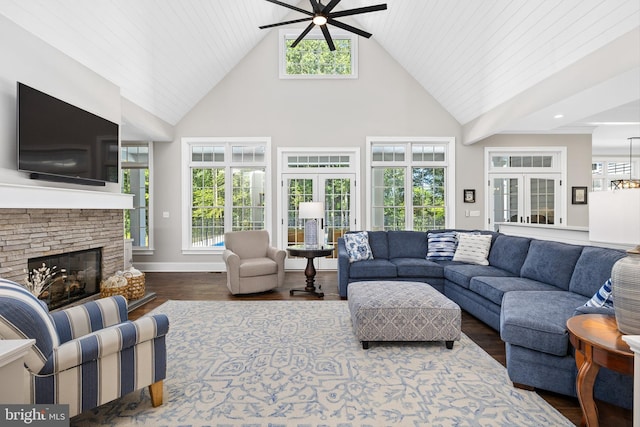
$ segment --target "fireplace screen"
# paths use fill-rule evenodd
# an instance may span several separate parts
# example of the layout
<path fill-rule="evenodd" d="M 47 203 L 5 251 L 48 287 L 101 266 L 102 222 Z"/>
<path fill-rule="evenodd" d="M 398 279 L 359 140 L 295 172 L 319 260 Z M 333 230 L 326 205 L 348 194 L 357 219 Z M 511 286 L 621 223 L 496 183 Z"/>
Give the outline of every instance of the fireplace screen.
<path fill-rule="evenodd" d="M 28 264 L 28 272 L 34 272 L 44 267 L 49 269 L 49 275 L 47 283 L 39 297 L 42 301 L 46 302 L 50 310 L 56 309 L 98 293 L 100 291 L 102 256 L 101 248 L 72 252 L 49 256 L 29 259 Z"/>

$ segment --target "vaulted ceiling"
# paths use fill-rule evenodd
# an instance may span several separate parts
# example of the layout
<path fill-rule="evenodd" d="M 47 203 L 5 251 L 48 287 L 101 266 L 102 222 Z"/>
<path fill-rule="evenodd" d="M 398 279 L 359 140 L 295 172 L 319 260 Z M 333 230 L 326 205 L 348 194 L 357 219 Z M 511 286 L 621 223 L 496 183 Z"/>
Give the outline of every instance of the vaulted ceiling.
<path fill-rule="evenodd" d="M 508 117 L 495 131 L 536 131 L 585 125 L 597 121 L 600 114 L 615 115 L 619 120 L 640 123 L 640 0 L 386 0 L 388 10 L 355 16 L 351 23 L 373 34 L 372 40 L 361 43 L 378 43 L 422 85 L 431 95 L 463 125 L 473 128 L 478 122 L 532 92 L 543 93 L 545 83 L 557 78 L 556 85 L 569 86 L 567 79 L 576 81 L 566 71 L 582 63 L 588 68 L 588 59 L 625 36 L 631 49 L 600 66 L 613 69 L 599 77 L 585 67 L 585 83 L 561 96 L 546 96 L 516 117 Z M 255 47 L 270 30 L 259 30 L 258 26 L 302 16 L 283 7 L 261 0 L 204 0 L 192 1 L 156 0 L 0 0 L 0 13 L 119 86 L 124 97 L 170 124 L 175 124 Z M 381 3 L 385 0 L 343 0 L 338 7 L 347 9 Z M 310 9 L 308 0 L 283 0 L 305 9 Z M 612 98 L 599 103 L 598 84 Z M 628 72 L 615 75 L 618 58 Z M 563 121 L 552 121 L 557 112 L 570 116 Z M 578 67 L 572 75 L 582 75 Z"/>

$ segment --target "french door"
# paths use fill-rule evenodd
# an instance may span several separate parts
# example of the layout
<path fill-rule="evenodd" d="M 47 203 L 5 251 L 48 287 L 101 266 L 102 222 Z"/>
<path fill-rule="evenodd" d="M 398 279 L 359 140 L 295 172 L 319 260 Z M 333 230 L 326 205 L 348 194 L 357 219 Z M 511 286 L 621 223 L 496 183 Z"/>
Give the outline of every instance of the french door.
<path fill-rule="evenodd" d="M 336 246 L 338 238 L 355 226 L 356 213 L 355 208 L 356 195 L 355 190 L 355 174 L 349 173 L 296 173 L 296 174 L 282 174 L 283 192 L 283 209 L 284 217 L 281 237 L 286 246 L 304 244 L 304 220 L 298 218 L 298 207 L 300 202 L 324 201 L 324 217 L 321 221 L 321 237 L 326 244 Z M 315 259 L 317 269 L 337 269 L 337 249 L 330 257 Z M 287 257 L 286 268 L 297 269 L 303 269 L 306 265 L 306 258 Z"/>
<path fill-rule="evenodd" d="M 557 174 L 490 174 L 490 190 L 491 222 L 495 229 L 496 223 L 505 222 L 514 223 L 556 225 L 562 224 L 561 203 L 561 181 Z"/>

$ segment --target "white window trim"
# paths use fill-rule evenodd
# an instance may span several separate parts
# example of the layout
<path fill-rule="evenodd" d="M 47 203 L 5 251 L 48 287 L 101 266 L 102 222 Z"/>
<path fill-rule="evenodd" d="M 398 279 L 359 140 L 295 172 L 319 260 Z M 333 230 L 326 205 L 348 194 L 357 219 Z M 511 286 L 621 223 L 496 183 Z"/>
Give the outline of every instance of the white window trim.
<path fill-rule="evenodd" d="M 540 174 L 559 173 L 562 185 L 560 187 L 560 203 L 561 215 L 557 216 L 563 221 L 547 227 L 562 228 L 566 228 L 568 223 L 567 198 L 567 146 L 551 146 L 545 147 L 542 146 L 538 147 L 485 147 L 484 152 L 484 179 L 485 185 L 490 185 L 491 174 L 504 173 Z M 554 163 L 555 167 L 549 168 L 538 167 L 534 168 L 496 168 L 492 169 L 492 157 L 498 154 L 508 155 L 511 154 L 525 154 L 523 153 L 540 154 L 554 154 Z M 492 231 L 494 224 L 489 223 L 491 216 L 492 205 L 490 207 L 490 191 L 485 191 L 484 197 L 485 213 L 485 228 Z"/>
<path fill-rule="evenodd" d="M 181 140 L 182 144 L 181 151 L 182 181 L 182 254 L 186 255 L 195 254 L 218 254 L 224 251 L 225 247 L 217 247 L 195 248 L 191 247 L 191 220 L 190 209 L 192 197 L 191 192 L 191 146 L 210 143 L 215 144 L 223 144 L 233 145 L 239 143 L 265 144 L 265 229 L 271 234 L 271 214 L 273 206 L 270 201 L 272 200 L 271 171 L 271 137 L 183 137 Z M 224 167 L 234 162 L 226 161 L 220 165 Z M 225 217 L 225 230 L 228 226 L 227 221 Z M 230 154 L 225 151 L 225 155 Z"/>
<path fill-rule="evenodd" d="M 147 225 L 148 229 L 149 243 L 148 247 L 132 246 L 132 252 L 134 256 L 143 255 L 153 255 L 155 251 L 154 244 L 154 210 L 152 206 L 154 198 L 154 181 L 153 177 L 154 173 L 153 164 L 153 141 L 142 141 L 148 143 L 148 158 L 149 180 L 149 195 L 150 205 L 148 208 L 148 223 Z"/>
<path fill-rule="evenodd" d="M 366 209 L 366 229 L 371 231 L 372 227 L 371 219 L 372 199 L 371 191 L 372 185 L 372 178 L 371 174 L 372 166 L 372 146 L 375 144 L 382 144 L 386 143 L 397 144 L 421 143 L 432 144 L 438 143 L 445 145 L 446 149 L 445 154 L 445 161 L 425 162 L 418 163 L 436 167 L 445 167 L 446 172 L 445 191 L 445 213 L 446 211 L 445 224 L 445 228 L 455 228 L 455 213 L 456 209 L 455 186 L 455 137 L 366 137 L 366 173 L 365 177 L 366 181 L 365 201 Z M 397 162 L 385 162 L 385 165 L 394 166 L 410 166 L 412 162 L 405 161 L 400 164 Z M 405 197 L 410 197 L 410 192 L 405 192 Z M 411 150 L 405 152 L 410 156 Z"/>
<path fill-rule="evenodd" d="M 296 40 L 303 29 L 280 29 L 278 42 L 279 50 L 278 62 L 279 64 L 279 79 L 358 79 L 358 36 L 349 32 L 341 30 L 332 29 L 331 34 L 332 39 L 344 39 L 349 38 L 351 41 L 351 74 L 346 75 L 295 75 L 286 73 L 286 40 Z M 309 32 L 304 39 L 320 39 L 324 40 L 324 36 L 321 31 L 316 29 Z"/>
<path fill-rule="evenodd" d="M 323 168 L 310 168 L 300 169 L 288 168 L 287 157 L 293 154 L 332 153 L 330 154 L 343 153 L 352 157 L 351 167 L 347 168 L 342 168 L 330 169 L 338 173 L 355 173 L 356 184 L 360 182 L 360 147 L 311 147 L 307 148 L 291 147 L 279 147 L 277 150 L 277 175 L 279 183 L 277 194 L 277 216 L 278 220 L 277 229 L 277 242 L 280 248 L 285 245 L 281 237 L 283 233 L 285 214 L 283 211 L 283 174 L 308 173 L 318 172 L 327 173 L 327 169 Z M 364 224 L 361 221 L 360 198 L 356 196 L 353 201 L 355 213 L 354 215 L 357 224 Z M 358 193 L 358 187 L 356 186 L 356 193 Z"/>

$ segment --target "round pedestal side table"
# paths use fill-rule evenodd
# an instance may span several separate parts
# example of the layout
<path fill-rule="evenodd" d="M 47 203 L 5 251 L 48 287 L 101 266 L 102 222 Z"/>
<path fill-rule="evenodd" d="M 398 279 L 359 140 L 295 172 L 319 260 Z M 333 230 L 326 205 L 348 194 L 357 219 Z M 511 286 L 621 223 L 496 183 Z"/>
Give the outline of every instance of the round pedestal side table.
<path fill-rule="evenodd" d="M 307 258 L 307 264 L 305 269 L 306 283 L 306 287 L 302 289 L 290 289 L 290 295 L 294 295 L 295 292 L 302 292 L 311 294 L 321 298 L 324 297 L 324 293 L 315 289 L 315 280 L 316 270 L 313 262 L 314 258 L 327 256 L 332 254 L 334 250 L 334 246 L 325 245 L 321 246 L 294 245 L 286 248 L 290 256 L 301 257 Z"/>
<path fill-rule="evenodd" d="M 567 327 L 571 343 L 576 349 L 575 356 L 578 372 L 576 382 L 577 395 L 583 412 L 583 425 L 590 427 L 599 426 L 597 408 L 593 396 L 593 388 L 600 366 L 628 375 L 633 375 L 634 369 L 634 354 L 628 345 L 623 341 L 614 316 L 610 316 L 598 314 L 585 314 L 572 317 L 567 322 Z"/>

